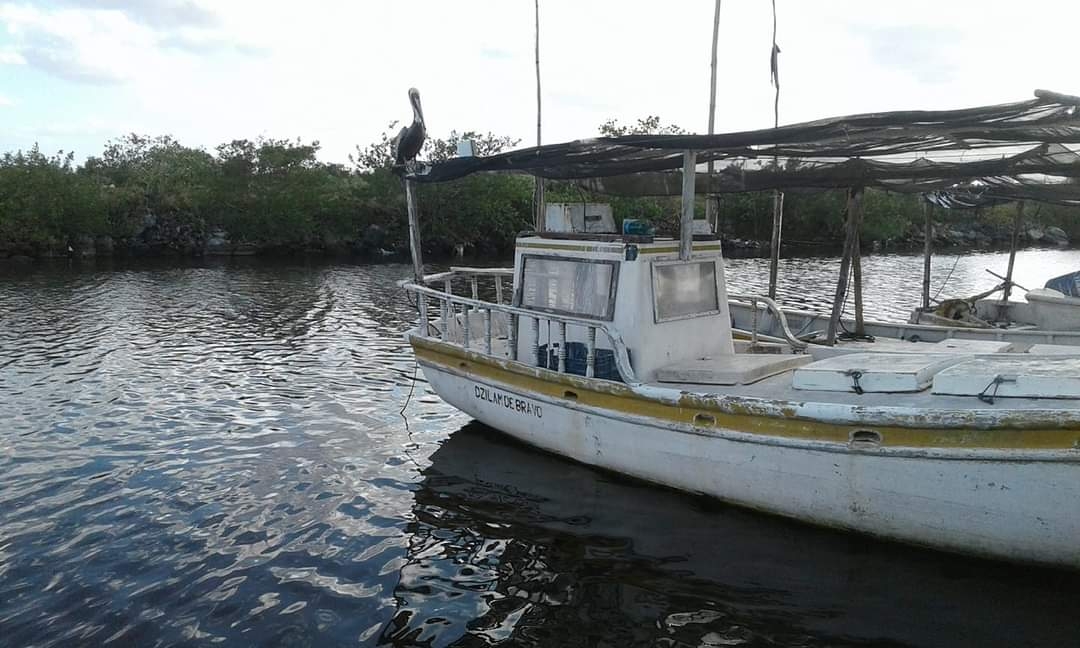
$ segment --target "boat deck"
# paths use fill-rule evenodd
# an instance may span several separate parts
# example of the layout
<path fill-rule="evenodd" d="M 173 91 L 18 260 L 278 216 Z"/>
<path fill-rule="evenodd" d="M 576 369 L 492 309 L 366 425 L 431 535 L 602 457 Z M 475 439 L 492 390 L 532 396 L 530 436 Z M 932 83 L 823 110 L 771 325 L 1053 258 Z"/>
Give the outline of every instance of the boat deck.
<path fill-rule="evenodd" d="M 877 408 L 881 407 L 947 410 L 1077 410 L 1078 399 L 1053 398 L 995 398 L 993 403 L 984 402 L 976 396 L 959 396 L 936 394 L 927 389 L 922 391 L 906 393 L 864 393 L 857 396 L 856 406 Z M 838 391 L 804 390 L 793 388 L 793 371 L 786 371 L 747 385 L 715 385 L 696 383 L 649 382 L 645 384 L 659 388 L 672 388 L 691 393 L 721 396 L 725 395 L 788 402 L 851 405 L 855 393 Z"/>

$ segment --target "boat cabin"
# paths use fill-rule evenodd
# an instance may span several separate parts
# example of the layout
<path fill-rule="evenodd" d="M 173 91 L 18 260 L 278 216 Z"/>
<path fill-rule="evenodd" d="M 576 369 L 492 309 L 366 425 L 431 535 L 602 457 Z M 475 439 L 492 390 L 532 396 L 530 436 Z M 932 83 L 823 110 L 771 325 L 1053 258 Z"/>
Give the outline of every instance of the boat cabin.
<path fill-rule="evenodd" d="M 647 237 L 578 236 L 570 239 L 532 236 L 518 240 L 515 257 L 513 305 L 542 313 L 609 322 L 621 335 L 638 380 L 652 380 L 660 369 L 672 364 L 706 357 L 729 356 L 734 353 L 720 242 L 716 240 L 695 242 L 690 260 L 679 261 L 677 241 Z M 565 343 L 568 356 L 572 361 L 571 372 L 586 359 L 589 332 L 587 326 L 568 324 Z M 556 359 L 563 343 L 550 328 L 541 331 L 540 359 L 545 352 Z M 535 341 L 520 329 L 516 338 L 518 358 L 527 358 Z M 602 337 L 597 342 L 597 355 L 602 359 L 612 352 L 612 343 Z M 610 375 L 606 362 L 600 361 L 600 376 Z"/>

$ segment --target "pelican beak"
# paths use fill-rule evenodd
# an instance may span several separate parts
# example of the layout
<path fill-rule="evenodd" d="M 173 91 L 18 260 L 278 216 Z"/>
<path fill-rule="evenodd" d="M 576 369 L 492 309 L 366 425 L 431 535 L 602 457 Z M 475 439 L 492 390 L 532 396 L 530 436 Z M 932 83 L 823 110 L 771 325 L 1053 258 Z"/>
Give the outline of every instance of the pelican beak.
<path fill-rule="evenodd" d="M 417 89 L 411 88 L 409 91 L 409 95 L 410 101 L 414 110 L 415 117 L 420 121 L 423 122 L 423 116 L 419 93 Z"/>

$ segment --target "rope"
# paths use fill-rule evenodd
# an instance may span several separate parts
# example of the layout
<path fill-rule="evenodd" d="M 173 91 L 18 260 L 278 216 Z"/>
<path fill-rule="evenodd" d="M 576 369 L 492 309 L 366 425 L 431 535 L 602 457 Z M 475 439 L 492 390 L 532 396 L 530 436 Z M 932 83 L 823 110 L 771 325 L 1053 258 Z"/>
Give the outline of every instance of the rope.
<path fill-rule="evenodd" d="M 861 371 L 855 370 L 847 370 L 843 374 L 853 379 L 853 390 L 856 394 L 861 395 L 864 393 L 864 389 L 860 386 L 860 379 L 863 375 Z"/>
<path fill-rule="evenodd" d="M 956 268 L 960 259 L 962 255 L 958 254 L 954 263 L 948 274 L 931 301 L 938 302 L 938 297 L 947 284 Z"/>

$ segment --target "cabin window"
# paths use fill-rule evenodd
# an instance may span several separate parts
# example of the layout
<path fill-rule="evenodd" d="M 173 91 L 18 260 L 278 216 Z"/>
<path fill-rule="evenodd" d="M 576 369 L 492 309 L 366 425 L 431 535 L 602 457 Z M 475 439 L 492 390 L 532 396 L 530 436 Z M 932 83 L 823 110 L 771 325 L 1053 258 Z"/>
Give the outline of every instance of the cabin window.
<path fill-rule="evenodd" d="M 616 262 L 572 259 L 549 256 L 538 256 L 530 255 L 524 257 L 519 302 L 521 306 L 554 313 L 579 316 L 593 319 L 612 320 L 614 313 L 615 281 L 617 273 Z"/>
<path fill-rule="evenodd" d="M 655 321 L 661 322 L 715 314 L 719 313 L 716 261 L 711 260 L 688 262 L 655 262 L 652 267 Z"/>

